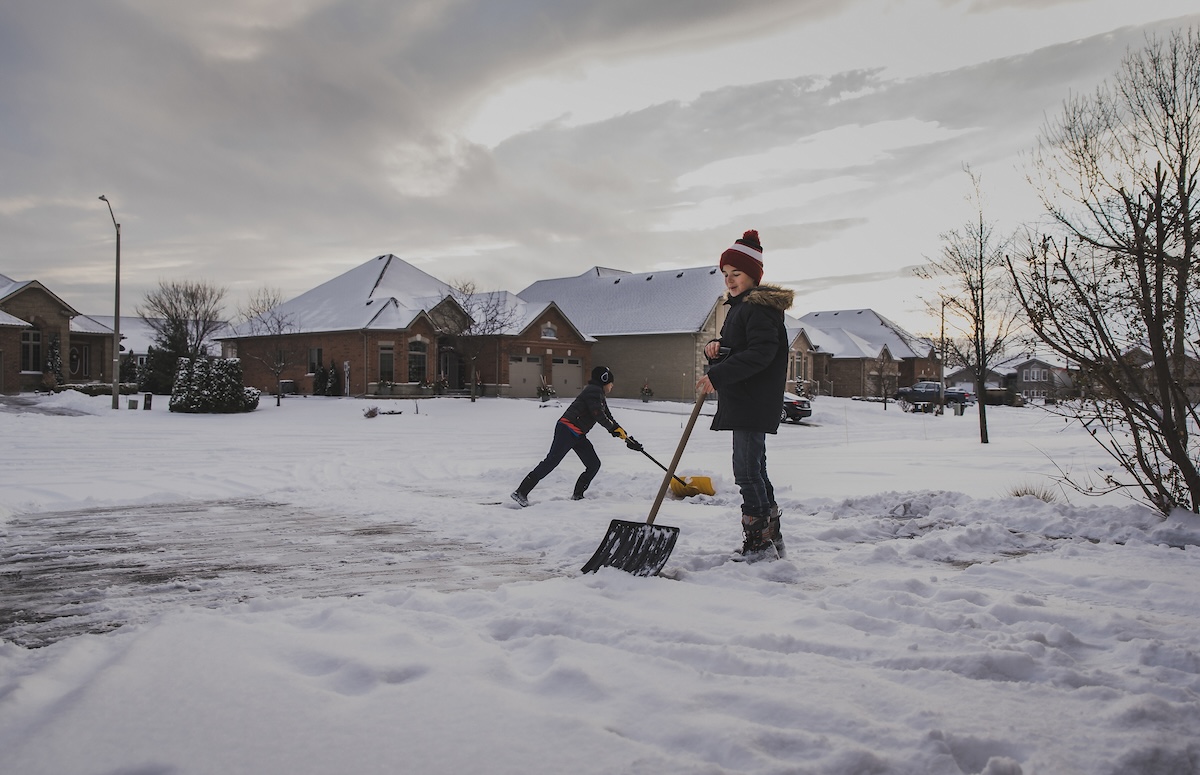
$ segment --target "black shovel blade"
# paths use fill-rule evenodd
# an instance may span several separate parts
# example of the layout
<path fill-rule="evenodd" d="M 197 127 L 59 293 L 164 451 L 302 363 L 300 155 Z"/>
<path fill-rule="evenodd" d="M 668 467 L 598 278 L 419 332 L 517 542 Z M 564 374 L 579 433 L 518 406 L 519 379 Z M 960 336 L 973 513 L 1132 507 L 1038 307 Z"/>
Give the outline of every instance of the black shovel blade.
<path fill-rule="evenodd" d="M 591 559 L 582 567 L 582 573 L 591 573 L 605 566 L 616 568 L 638 576 L 655 576 L 667 562 L 679 535 L 679 528 L 612 519 L 607 533 Z"/>

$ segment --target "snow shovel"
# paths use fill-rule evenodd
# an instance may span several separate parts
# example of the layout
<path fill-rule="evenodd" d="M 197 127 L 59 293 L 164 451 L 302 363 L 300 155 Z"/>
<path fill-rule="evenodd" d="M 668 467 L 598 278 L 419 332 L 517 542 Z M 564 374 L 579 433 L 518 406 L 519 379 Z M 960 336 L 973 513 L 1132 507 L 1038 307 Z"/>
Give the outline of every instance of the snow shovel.
<path fill-rule="evenodd" d="M 716 494 L 709 477 L 689 477 L 685 480 L 676 475 L 672 474 L 669 485 L 671 493 L 675 496 L 680 498 L 703 494 L 711 496 Z M 639 450 L 648 458 L 664 471 L 669 469 L 643 449 Z"/>
<path fill-rule="evenodd" d="M 707 394 L 701 393 L 697 398 L 685 430 L 661 485 L 647 519 L 644 523 L 619 520 L 612 520 L 605 535 L 595 553 L 581 569 L 583 573 L 596 572 L 600 567 L 609 566 L 640 576 L 655 576 L 666 563 L 679 536 L 679 528 L 654 525 L 654 521 L 699 414 Z"/>

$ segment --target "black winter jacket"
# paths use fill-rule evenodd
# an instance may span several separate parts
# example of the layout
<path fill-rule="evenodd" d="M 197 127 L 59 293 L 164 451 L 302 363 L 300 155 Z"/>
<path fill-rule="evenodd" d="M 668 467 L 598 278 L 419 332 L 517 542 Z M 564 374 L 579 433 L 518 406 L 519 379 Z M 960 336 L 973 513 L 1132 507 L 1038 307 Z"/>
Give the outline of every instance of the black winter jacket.
<path fill-rule="evenodd" d="M 752 288 L 739 296 L 726 299 L 729 308 L 719 339 L 722 348 L 728 348 L 728 354 L 709 366 L 708 377 L 718 392 L 718 406 L 711 426 L 712 430 L 745 430 L 776 433 L 780 422 L 788 362 L 789 348 L 783 314 L 793 304 L 794 292 L 777 286 L 765 285 Z"/>
<path fill-rule="evenodd" d="M 608 409 L 603 386 L 590 381 L 565 411 L 561 418 L 585 435 L 598 423 L 610 432 L 619 426 Z"/>

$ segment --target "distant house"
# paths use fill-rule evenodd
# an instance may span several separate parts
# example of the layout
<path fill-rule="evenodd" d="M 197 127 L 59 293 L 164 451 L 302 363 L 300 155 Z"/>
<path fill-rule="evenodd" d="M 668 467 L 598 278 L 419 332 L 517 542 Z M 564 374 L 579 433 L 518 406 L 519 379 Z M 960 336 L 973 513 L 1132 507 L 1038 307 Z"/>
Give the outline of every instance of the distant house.
<path fill-rule="evenodd" d="M 72 383 L 111 381 L 112 345 L 112 329 L 96 326 L 38 281 L 17 281 L 0 274 L 0 392 L 8 394 L 36 390 L 55 382 L 57 378 L 49 364 L 56 349 L 59 355 L 63 380 Z"/>
<path fill-rule="evenodd" d="M 696 383 L 707 364 L 702 352 L 704 344 L 717 337 L 726 312 L 724 278 L 715 266 L 633 273 L 596 266 L 578 276 L 537 281 L 518 294 L 525 302 L 556 303 L 584 334 L 595 340 L 591 355 L 595 363 L 609 366 L 617 376 L 612 397 L 638 397 L 643 387 L 648 387 L 655 397 L 693 401 Z"/>
<path fill-rule="evenodd" d="M 1027 402 L 1042 402 L 1059 400 L 1077 394 L 1077 370 L 1070 369 L 1066 362 L 1053 355 L 1043 354 L 1021 353 L 1002 360 L 992 365 L 984 381 L 985 389 L 1002 389 L 1012 395 L 1019 396 Z M 948 373 L 945 378 L 947 386 L 962 387 L 972 391 L 976 389 L 973 370 L 964 368 Z"/>
<path fill-rule="evenodd" d="M 843 397 L 891 395 L 897 387 L 909 386 L 924 380 L 937 380 L 941 378 L 941 367 L 936 348 L 931 340 L 913 335 L 898 325 L 870 309 L 813 312 L 800 317 L 798 322 L 811 345 L 812 380 L 816 385 L 816 393 Z"/>
<path fill-rule="evenodd" d="M 973 369 L 962 368 L 947 373 L 945 377 L 946 387 L 961 388 L 974 393 L 977 388 Z M 1010 382 L 1011 370 L 1006 368 L 1004 372 L 989 368 L 984 379 L 984 388 L 1002 389 Z"/>
<path fill-rule="evenodd" d="M 1007 387 L 1027 401 L 1059 400 L 1075 394 L 1075 382 L 1074 375 L 1065 362 L 1053 356 L 1038 356 L 1026 355 L 1018 357 L 998 366 L 999 369 L 1012 369 Z"/>
<path fill-rule="evenodd" d="M 545 384 L 572 391 L 582 388 L 584 372 L 590 368 L 591 343 L 553 302 L 534 303 L 503 292 L 464 297 L 449 285 L 393 255 L 380 255 L 282 304 L 270 313 L 273 323 L 268 330 L 243 324 L 221 338 L 224 354 L 241 358 L 246 383 L 273 392 L 276 388 L 271 362 L 285 363 L 279 379 L 292 381 L 298 393 L 311 392 L 314 375 L 332 367 L 341 394 L 419 395 L 430 390 L 463 390 L 469 387 L 469 359 L 474 359 L 479 383 L 496 394 L 531 397 Z M 473 311 L 486 306 L 488 299 L 501 306 L 503 327 L 479 337 L 470 336 Z"/>

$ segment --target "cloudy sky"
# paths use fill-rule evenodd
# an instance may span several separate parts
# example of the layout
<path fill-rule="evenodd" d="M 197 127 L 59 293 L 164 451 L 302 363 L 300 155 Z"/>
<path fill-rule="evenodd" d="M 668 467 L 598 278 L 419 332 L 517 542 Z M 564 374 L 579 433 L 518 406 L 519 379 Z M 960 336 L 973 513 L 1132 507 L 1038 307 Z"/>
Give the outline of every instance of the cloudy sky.
<path fill-rule="evenodd" d="M 939 251 L 941 234 L 972 217 L 965 163 L 982 177 L 985 213 L 1002 231 L 1037 218 L 1036 202 L 1023 177 L 1022 156 L 1071 92 L 1088 92 L 1113 75 L 1126 51 L 1143 47 L 1147 34 L 1200 24 L 1194 0 L 209 0 L 201 4 L 155 0 L 19 0 L 0 4 L 0 274 L 43 283 L 83 313 L 112 314 L 115 229 L 100 195 L 107 194 L 122 228 L 122 313 L 128 315 L 160 280 L 203 280 L 228 288 L 229 312 L 264 285 L 294 296 L 381 253 L 394 253 L 446 281 L 471 280 L 481 289 L 520 290 L 537 279 L 573 275 L 595 265 L 638 271 L 709 264 L 747 227 L 761 230 L 769 280 L 797 290 L 795 313 L 870 306 L 921 334 L 937 330 L 918 297 L 937 293 L 909 274 Z"/>

